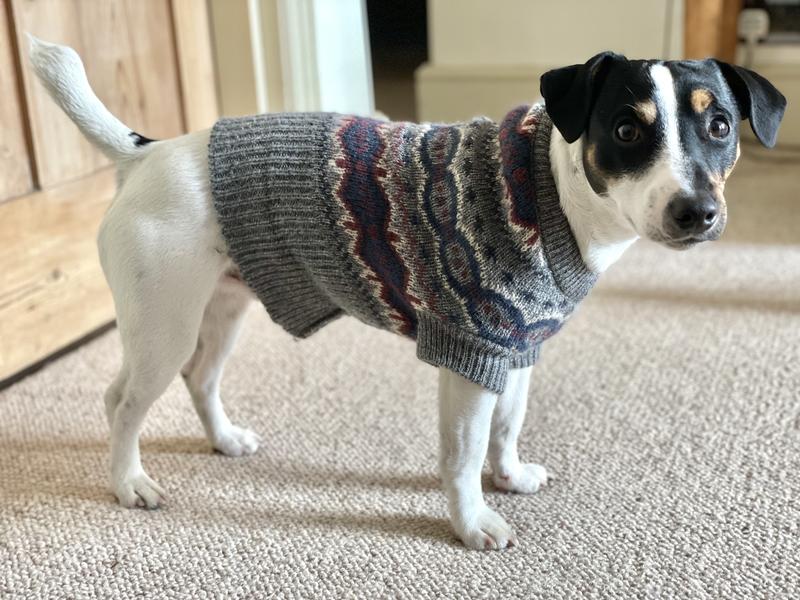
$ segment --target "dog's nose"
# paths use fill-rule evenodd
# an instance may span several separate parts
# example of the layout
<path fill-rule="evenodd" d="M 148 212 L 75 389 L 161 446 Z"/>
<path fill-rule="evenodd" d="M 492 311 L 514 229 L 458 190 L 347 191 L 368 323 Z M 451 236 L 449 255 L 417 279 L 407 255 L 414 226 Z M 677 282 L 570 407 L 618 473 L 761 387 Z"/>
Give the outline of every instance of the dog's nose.
<path fill-rule="evenodd" d="M 667 208 L 669 214 L 674 223 L 681 232 L 688 234 L 697 234 L 705 232 L 712 228 L 717 221 L 718 213 L 717 201 L 709 194 L 699 195 L 679 195 L 672 199 Z"/>

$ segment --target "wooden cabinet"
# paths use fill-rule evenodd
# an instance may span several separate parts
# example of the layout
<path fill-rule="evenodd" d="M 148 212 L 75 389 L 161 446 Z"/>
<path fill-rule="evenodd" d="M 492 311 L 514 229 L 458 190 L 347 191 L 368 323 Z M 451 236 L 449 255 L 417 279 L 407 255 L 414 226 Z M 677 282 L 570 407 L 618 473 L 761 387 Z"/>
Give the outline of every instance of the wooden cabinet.
<path fill-rule="evenodd" d="M 0 15 L 0 135 L 0 381 L 7 379 L 114 320 L 113 304 L 98 263 L 95 241 L 97 227 L 114 194 L 114 174 L 107 159 L 87 142 L 72 123 L 50 99 L 27 65 L 25 32 L 74 47 L 82 56 L 92 88 L 111 111 L 134 130 L 152 138 L 165 138 L 212 125 L 217 116 L 217 99 L 206 0 L 3 0 Z"/>
<path fill-rule="evenodd" d="M 743 0 L 692 0 L 686 2 L 684 9 L 684 54 L 686 59 L 703 59 L 709 57 L 713 57 L 734 63 L 736 56 L 738 18 L 743 5 Z"/>

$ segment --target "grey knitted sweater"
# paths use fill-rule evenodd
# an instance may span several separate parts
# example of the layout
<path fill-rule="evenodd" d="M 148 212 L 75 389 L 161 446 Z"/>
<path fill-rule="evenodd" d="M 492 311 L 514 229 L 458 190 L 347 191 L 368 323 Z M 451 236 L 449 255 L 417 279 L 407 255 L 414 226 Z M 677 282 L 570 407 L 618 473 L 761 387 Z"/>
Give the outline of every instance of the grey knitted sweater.
<path fill-rule="evenodd" d="M 306 337 L 343 313 L 416 340 L 418 358 L 449 369 L 496 392 L 502 392 L 509 368 L 528 366 L 536 360 L 541 342 L 555 333 L 594 283 L 595 275 L 586 268 L 561 207 L 550 168 L 549 147 L 552 124 L 542 106 L 522 106 L 510 112 L 500 124 L 484 118 L 451 125 L 395 123 L 335 114 L 272 114 L 220 120 L 213 128 L 209 150 L 209 167 L 214 202 L 228 250 L 245 280 L 264 304 L 271 318 L 296 337 Z"/>

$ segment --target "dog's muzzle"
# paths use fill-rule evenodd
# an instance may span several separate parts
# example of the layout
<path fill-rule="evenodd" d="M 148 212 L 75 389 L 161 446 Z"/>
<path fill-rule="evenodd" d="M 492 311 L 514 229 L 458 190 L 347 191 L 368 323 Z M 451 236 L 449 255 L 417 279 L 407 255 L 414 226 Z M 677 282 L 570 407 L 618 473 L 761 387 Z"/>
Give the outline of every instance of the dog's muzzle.
<path fill-rule="evenodd" d="M 714 227 L 720 215 L 716 199 L 710 193 L 702 193 L 698 195 L 691 195 L 681 194 L 676 196 L 668 203 L 665 213 L 665 229 L 682 236 L 696 236 L 703 235 Z"/>
<path fill-rule="evenodd" d="M 724 201 L 720 202 L 715 196 L 707 192 L 703 192 L 696 194 L 678 194 L 671 199 L 664 210 L 663 221 L 663 238 L 659 241 L 673 248 L 685 248 L 704 241 L 713 241 L 719 238 L 725 226 L 726 216 Z"/>

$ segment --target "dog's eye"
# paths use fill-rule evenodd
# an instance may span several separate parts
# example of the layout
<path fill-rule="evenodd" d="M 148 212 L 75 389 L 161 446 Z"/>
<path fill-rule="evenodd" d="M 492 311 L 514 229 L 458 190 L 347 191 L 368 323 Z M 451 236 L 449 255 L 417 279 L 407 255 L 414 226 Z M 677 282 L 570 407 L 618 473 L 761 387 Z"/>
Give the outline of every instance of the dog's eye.
<path fill-rule="evenodd" d="M 640 136 L 640 131 L 638 126 L 632 121 L 627 120 L 619 123 L 615 130 L 616 137 L 619 141 L 627 144 L 632 143 L 638 140 Z"/>
<path fill-rule="evenodd" d="M 710 135 L 714 138 L 721 139 L 725 138 L 729 134 L 730 130 L 729 125 L 725 119 L 721 117 L 716 117 L 710 122 L 708 130 Z"/>

